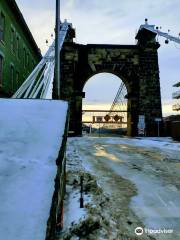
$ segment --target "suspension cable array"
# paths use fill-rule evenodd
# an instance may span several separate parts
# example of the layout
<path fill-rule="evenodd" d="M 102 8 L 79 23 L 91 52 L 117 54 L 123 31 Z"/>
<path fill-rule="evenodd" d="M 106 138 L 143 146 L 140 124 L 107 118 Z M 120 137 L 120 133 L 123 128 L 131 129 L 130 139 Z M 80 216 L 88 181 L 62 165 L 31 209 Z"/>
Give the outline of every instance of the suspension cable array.
<path fill-rule="evenodd" d="M 175 37 L 169 34 L 170 29 L 169 31 L 168 29 L 168 33 L 160 31 L 158 27 L 155 28 L 155 25 L 150 25 L 149 26 L 148 21 L 149 20 L 145 19 L 145 24 L 144 24 L 140 26 L 140 30 L 144 28 L 145 29 L 149 30 L 150 31 L 157 34 L 159 36 L 166 38 L 166 40 L 172 41 L 180 44 L 180 39 L 179 37 Z M 168 43 L 167 41 L 166 43 Z"/>
<path fill-rule="evenodd" d="M 123 100 L 124 96 L 123 94 L 125 89 L 125 84 L 122 82 L 120 86 L 113 102 L 110 109 L 109 113 L 110 115 L 112 111 L 116 109 L 118 103 L 122 104 L 123 105 L 125 104 Z"/>
<path fill-rule="evenodd" d="M 52 99 L 53 83 L 54 78 L 55 60 L 55 41 L 53 41 L 52 45 L 51 45 L 46 53 L 39 63 L 25 81 L 17 91 L 12 97 L 13 98 L 29 98 L 36 99 L 34 98 L 41 99 Z M 60 24 L 60 40 L 59 38 L 60 51 L 61 51 L 70 23 L 69 23 L 65 20 L 64 22 Z"/>
<path fill-rule="evenodd" d="M 127 108 L 127 99 L 126 101 L 125 97 L 127 94 L 127 92 L 125 84 L 123 82 L 121 83 L 114 100 L 111 106 L 109 113 L 109 115 L 112 115 L 112 111 L 119 110 L 125 110 L 126 112 Z M 123 112 L 120 114 L 123 119 L 126 119 L 127 117 L 127 113 L 125 112 Z"/>
<path fill-rule="evenodd" d="M 121 83 L 116 95 L 109 111 L 107 115 L 113 117 L 114 114 L 116 114 L 115 111 L 119 111 L 119 110 L 121 111 L 122 109 L 122 111 L 118 117 L 122 118 L 122 121 L 126 122 L 127 120 L 127 99 L 126 101 L 125 97 L 127 94 L 127 92 L 125 84 L 123 82 Z M 102 127 L 102 128 L 106 128 L 113 127 L 109 124 L 104 123 Z M 122 122 L 117 122 L 117 124 L 120 123 Z"/>

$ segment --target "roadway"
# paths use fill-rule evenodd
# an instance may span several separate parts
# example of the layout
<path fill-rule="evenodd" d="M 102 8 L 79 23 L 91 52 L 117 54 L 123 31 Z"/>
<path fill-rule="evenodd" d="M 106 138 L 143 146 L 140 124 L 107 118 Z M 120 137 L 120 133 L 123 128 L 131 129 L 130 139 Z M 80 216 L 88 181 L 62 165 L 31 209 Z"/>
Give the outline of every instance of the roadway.
<path fill-rule="evenodd" d="M 180 176 L 180 143 L 174 142 L 169 138 L 138 138 L 134 139 L 130 138 L 88 137 L 70 138 L 68 146 L 68 161 L 79 160 L 86 171 L 90 172 L 96 179 L 103 192 L 103 196 L 108 196 L 109 201 L 102 210 L 104 214 L 102 218 L 108 221 L 109 231 L 111 231 L 111 236 L 100 236 L 96 239 L 121 239 L 122 236 L 131 237 L 136 240 L 134 230 L 137 227 L 141 227 L 154 230 L 163 229 L 169 230 L 174 233 L 149 235 L 145 233 L 141 239 L 154 239 L 171 240 L 180 239 Z M 96 195 L 95 204 L 99 207 Z"/>

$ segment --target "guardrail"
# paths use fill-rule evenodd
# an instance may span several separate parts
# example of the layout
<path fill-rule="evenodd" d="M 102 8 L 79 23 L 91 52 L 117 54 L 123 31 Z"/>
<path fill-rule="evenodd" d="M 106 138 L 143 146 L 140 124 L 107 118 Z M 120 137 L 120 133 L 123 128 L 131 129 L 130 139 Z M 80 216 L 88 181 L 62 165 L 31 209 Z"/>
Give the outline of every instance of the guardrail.
<path fill-rule="evenodd" d="M 69 110 L 68 110 L 65 128 L 60 150 L 56 161 L 57 169 L 57 174 L 55 180 L 55 190 L 53 196 L 49 219 L 48 219 L 46 235 L 46 240 L 50 240 L 55 239 L 56 235 L 56 233 L 62 230 L 63 226 L 63 222 L 64 202 L 64 198 L 66 190 L 66 146 L 68 133 L 69 125 Z"/>

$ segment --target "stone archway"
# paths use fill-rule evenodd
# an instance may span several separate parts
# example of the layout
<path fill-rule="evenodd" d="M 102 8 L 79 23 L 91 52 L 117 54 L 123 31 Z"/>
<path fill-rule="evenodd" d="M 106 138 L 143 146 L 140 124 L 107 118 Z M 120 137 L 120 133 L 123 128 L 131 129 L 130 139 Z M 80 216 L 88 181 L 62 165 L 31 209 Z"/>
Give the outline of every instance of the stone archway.
<path fill-rule="evenodd" d="M 131 99 L 127 99 L 127 123 L 128 135 L 131 135 L 131 127 L 132 123 L 131 106 Z M 86 80 L 82 86 L 82 92 L 84 88 L 84 87 L 88 81 L 97 75 L 100 74 L 104 73 L 108 73 L 115 76 L 117 77 L 119 81 L 119 86 L 121 82 L 125 82 L 121 80 L 120 76 L 119 76 L 116 74 L 112 73 L 112 70 L 110 73 L 109 71 L 107 72 L 107 70 L 105 71 L 101 70 L 103 71 L 96 73 L 92 75 L 87 79 Z M 126 81 L 125 86 L 127 91 L 127 95 L 126 96 L 130 95 L 130 88 L 126 85 L 127 83 Z M 116 92 L 114 95 L 114 98 L 116 93 L 118 93 L 117 92 L 118 88 L 117 86 Z M 102 90 L 99 92 L 103 91 L 103 86 L 102 84 Z M 85 94 L 86 94 L 84 91 L 84 97 L 86 97 Z M 112 101 L 114 100 L 113 98 Z"/>
<path fill-rule="evenodd" d="M 70 130 L 74 132 L 74 135 L 81 135 L 82 123 L 81 124 L 82 114 L 82 99 L 84 96 L 83 87 L 89 78 L 98 73 L 106 72 L 114 74 L 120 78 L 125 83 L 128 93 L 128 112 L 129 110 L 128 120 L 131 127 L 129 127 L 128 135 L 133 136 L 137 135 L 138 115 L 145 115 L 146 125 L 146 131 L 147 135 L 152 136 L 156 134 L 155 125 L 155 117 L 162 117 L 161 102 L 160 90 L 159 73 L 157 50 L 159 46 L 155 39 L 155 34 L 145 29 L 138 32 L 137 37 L 138 41 L 137 45 L 107 45 L 95 44 L 81 45 L 73 42 L 72 39 L 67 41 L 64 45 L 61 55 L 61 97 L 70 102 Z"/>
<path fill-rule="evenodd" d="M 101 116 L 103 122 L 100 126 L 101 126 L 104 132 L 106 128 L 110 133 L 110 129 L 115 132 L 118 132 L 123 134 L 127 134 L 127 128 L 129 128 L 129 122 L 127 125 L 127 113 L 128 99 L 126 99 L 127 93 L 127 89 L 125 85 L 122 88 L 123 82 L 120 78 L 115 75 L 111 73 L 104 72 L 100 73 L 94 75 L 90 78 L 86 82 L 83 88 L 83 91 L 86 97 L 82 99 L 82 110 L 83 108 L 82 117 L 82 123 L 86 125 L 91 126 L 96 129 L 99 125 L 93 121 L 97 121 L 97 116 Z M 115 118 L 114 120 L 115 115 L 119 115 L 118 123 L 115 124 Z M 110 114 L 110 109 L 114 111 L 124 111 L 122 112 L 111 112 Z M 114 104 L 115 97 L 117 100 L 117 104 Z M 120 93 L 119 98 L 117 98 L 117 92 Z M 104 117 L 109 114 L 108 120 Z M 119 92 L 120 88 L 123 91 Z M 113 109 L 111 108 L 113 104 Z"/>

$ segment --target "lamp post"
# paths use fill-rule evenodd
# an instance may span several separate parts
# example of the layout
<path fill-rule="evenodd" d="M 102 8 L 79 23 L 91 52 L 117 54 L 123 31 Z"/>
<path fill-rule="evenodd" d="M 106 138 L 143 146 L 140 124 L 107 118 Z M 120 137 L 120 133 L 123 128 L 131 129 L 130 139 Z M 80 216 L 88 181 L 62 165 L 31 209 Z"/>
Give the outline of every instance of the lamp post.
<path fill-rule="evenodd" d="M 59 42 L 60 34 L 60 0 L 56 0 L 56 20 L 55 35 L 55 73 L 54 90 L 54 98 L 56 99 L 60 99 L 60 47 Z"/>

